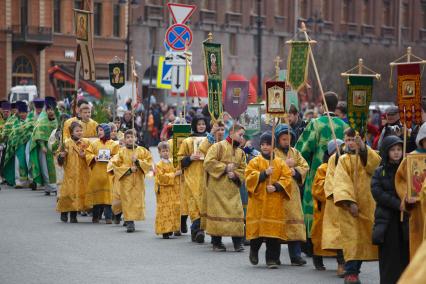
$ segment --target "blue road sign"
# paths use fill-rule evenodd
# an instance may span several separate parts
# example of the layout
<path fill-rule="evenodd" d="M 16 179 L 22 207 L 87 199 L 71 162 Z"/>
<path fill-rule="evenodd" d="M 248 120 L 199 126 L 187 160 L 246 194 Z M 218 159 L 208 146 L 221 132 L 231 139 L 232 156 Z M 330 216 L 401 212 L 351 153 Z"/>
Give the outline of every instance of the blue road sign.
<path fill-rule="evenodd" d="M 191 31 L 189 27 L 185 25 L 181 24 L 174 24 L 168 28 L 165 38 L 167 44 L 174 50 L 180 51 L 185 50 L 185 44 L 187 43 L 188 47 L 191 45 L 193 36 Z"/>

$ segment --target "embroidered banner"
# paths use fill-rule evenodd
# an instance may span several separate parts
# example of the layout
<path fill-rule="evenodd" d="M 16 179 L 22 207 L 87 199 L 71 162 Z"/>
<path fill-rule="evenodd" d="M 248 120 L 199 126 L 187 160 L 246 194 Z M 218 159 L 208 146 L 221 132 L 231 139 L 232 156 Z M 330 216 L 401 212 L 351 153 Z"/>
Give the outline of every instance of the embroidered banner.
<path fill-rule="evenodd" d="M 411 128 L 413 122 L 414 123 L 420 126 L 422 122 L 421 115 L 421 97 L 420 74 L 420 64 L 406 64 L 402 65 L 397 65 L 397 79 L 398 85 L 397 98 L 400 115 L 400 119 L 402 123 L 406 122 L 408 128 Z"/>
<path fill-rule="evenodd" d="M 208 84 L 207 83 L 208 91 L 208 106 L 209 112 L 213 121 L 218 120 L 221 116 L 223 111 L 222 100 L 222 53 L 221 44 L 207 42 L 203 42 L 204 63 L 205 69 L 205 73 L 207 78 Z"/>
<path fill-rule="evenodd" d="M 84 80 L 96 81 L 95 65 L 93 49 L 93 40 L 91 18 L 91 12 L 82 10 L 74 9 L 74 13 L 75 33 L 77 44 L 77 61 L 81 61 L 81 67 L 83 71 L 83 76 Z"/>
<path fill-rule="evenodd" d="M 360 76 L 349 76 L 347 82 L 347 114 L 350 127 L 360 133 L 365 133 L 368 121 L 369 107 L 371 101 L 372 95 L 373 82 L 374 78 L 370 77 Z"/>
<path fill-rule="evenodd" d="M 125 82 L 125 67 L 124 63 L 110 63 L 109 65 L 109 69 L 110 85 L 116 89 L 118 89 L 124 86 Z"/>
<path fill-rule="evenodd" d="M 226 92 L 224 105 L 225 109 L 233 118 L 237 120 L 240 115 L 247 109 L 248 102 L 249 86 L 249 81 L 226 81 Z"/>
<path fill-rule="evenodd" d="M 191 135 L 191 125 L 189 124 L 174 124 L 173 127 L 173 147 L 172 151 L 173 157 L 173 162 L 175 168 L 179 165 L 178 155 L 177 155 L 181 144 L 183 140 Z"/>
<path fill-rule="evenodd" d="M 307 79 L 308 71 L 308 59 L 310 48 L 309 42 L 302 41 L 300 42 L 292 42 L 288 58 L 287 65 L 287 71 L 288 69 L 287 78 L 287 83 L 297 92 L 304 86 Z"/>

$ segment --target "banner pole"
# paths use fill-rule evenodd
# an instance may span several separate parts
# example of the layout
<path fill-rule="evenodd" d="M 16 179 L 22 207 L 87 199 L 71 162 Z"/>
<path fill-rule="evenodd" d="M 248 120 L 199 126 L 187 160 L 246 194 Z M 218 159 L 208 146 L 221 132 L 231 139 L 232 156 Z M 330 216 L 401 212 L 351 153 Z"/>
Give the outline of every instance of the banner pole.
<path fill-rule="evenodd" d="M 305 38 L 309 45 L 309 53 L 313 66 L 315 74 L 322 98 L 323 99 L 324 109 L 326 112 L 328 119 L 330 128 L 331 128 L 333 139 L 336 145 L 337 152 L 340 157 L 340 150 L 337 143 L 337 138 L 335 133 L 335 129 L 333 124 L 332 119 L 329 113 L 328 107 L 326 102 L 324 93 L 322 85 L 317 68 L 309 40 L 309 35 L 308 37 L 306 26 L 304 22 L 302 22 L 301 26 L 301 30 L 304 34 Z"/>

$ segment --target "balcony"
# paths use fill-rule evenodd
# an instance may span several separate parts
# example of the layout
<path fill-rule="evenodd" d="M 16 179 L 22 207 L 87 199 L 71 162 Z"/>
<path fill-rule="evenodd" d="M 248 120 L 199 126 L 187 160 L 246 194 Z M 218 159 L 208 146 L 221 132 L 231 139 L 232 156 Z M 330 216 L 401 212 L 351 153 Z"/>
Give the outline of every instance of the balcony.
<path fill-rule="evenodd" d="M 361 28 L 361 32 L 364 37 L 374 37 L 375 35 L 375 30 L 374 26 L 370 25 L 362 25 Z"/>
<path fill-rule="evenodd" d="M 145 4 L 144 11 L 144 17 L 145 21 L 149 21 L 152 20 L 157 21 L 161 21 L 164 19 L 163 14 L 163 7 L 159 5 Z"/>
<path fill-rule="evenodd" d="M 217 18 L 216 11 L 204 9 L 201 9 L 200 12 L 200 24 L 212 24 L 212 25 L 216 24 L 217 20 Z"/>
<path fill-rule="evenodd" d="M 226 12 L 225 19 L 226 24 L 229 26 L 239 27 L 242 26 L 242 14 L 240 13 L 230 12 Z"/>
<path fill-rule="evenodd" d="M 350 23 L 342 23 L 341 26 L 341 31 L 347 35 L 350 36 L 355 36 L 359 34 L 358 31 L 358 24 L 348 22 Z"/>
<path fill-rule="evenodd" d="M 385 38 L 386 39 L 394 39 L 395 37 L 395 28 L 393 27 L 386 26 L 382 26 L 381 29 L 381 37 Z"/>
<path fill-rule="evenodd" d="M 18 43 L 29 43 L 44 46 L 48 46 L 53 44 L 53 32 L 51 27 L 28 26 L 14 25 L 12 28 L 13 42 Z"/>

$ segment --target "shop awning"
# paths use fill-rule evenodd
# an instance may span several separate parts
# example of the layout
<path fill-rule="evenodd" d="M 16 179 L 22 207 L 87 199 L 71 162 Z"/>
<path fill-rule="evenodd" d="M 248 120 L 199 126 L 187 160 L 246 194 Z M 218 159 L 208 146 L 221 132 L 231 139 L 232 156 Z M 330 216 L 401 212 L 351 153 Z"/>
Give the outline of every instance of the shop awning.
<path fill-rule="evenodd" d="M 54 79 L 62 81 L 67 82 L 72 85 L 76 84 L 75 83 L 75 78 L 74 74 L 65 68 L 57 65 L 56 65 L 48 69 L 49 79 L 53 88 L 56 97 L 59 98 L 58 90 L 56 85 L 55 87 Z M 98 84 L 80 79 L 79 82 L 79 88 L 86 92 L 90 95 L 98 99 L 99 99 L 104 95 L 104 91 L 102 87 Z"/>

